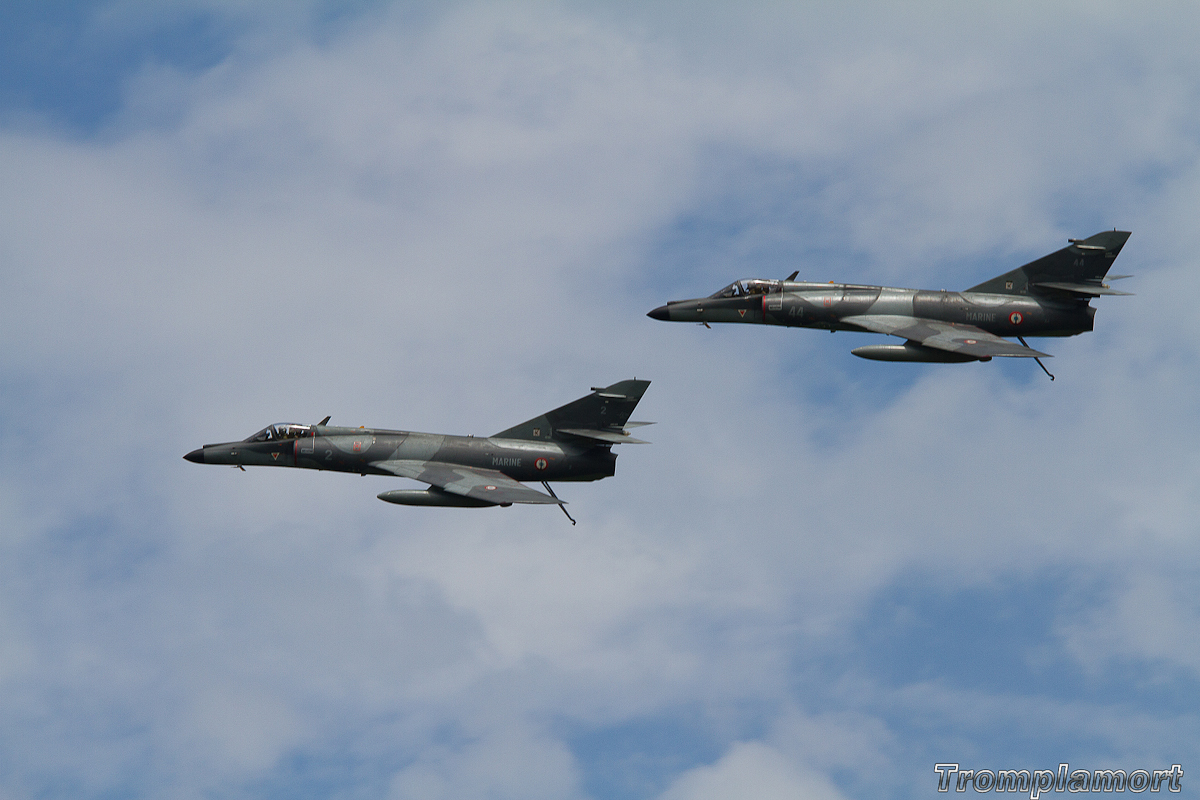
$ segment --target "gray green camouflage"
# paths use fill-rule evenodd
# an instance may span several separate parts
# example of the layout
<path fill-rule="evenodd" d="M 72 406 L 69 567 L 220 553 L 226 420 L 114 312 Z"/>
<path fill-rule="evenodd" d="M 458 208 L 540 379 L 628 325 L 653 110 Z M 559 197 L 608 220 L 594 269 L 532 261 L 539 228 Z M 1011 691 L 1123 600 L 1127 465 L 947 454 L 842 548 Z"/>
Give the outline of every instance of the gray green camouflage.
<path fill-rule="evenodd" d="M 462 436 L 379 429 L 327 426 L 328 418 L 315 425 L 276 423 L 241 441 L 206 445 L 183 456 L 191 462 L 243 466 L 282 466 L 409 478 L 431 485 L 425 490 L 390 490 L 377 495 L 384 501 L 407 505 L 462 506 L 508 506 L 514 503 L 563 504 L 549 487 L 549 481 L 593 481 L 614 475 L 616 455 L 611 450 L 613 443 L 645 443 L 629 435 L 625 428 L 651 424 L 628 421 L 630 416 L 651 382 L 633 379 L 594 389 L 590 394 L 491 437 Z M 548 494 L 522 484 L 524 480 L 543 482 Z"/>
<path fill-rule="evenodd" d="M 1105 276 L 1131 233 L 1117 230 L 1099 233 L 1085 240 L 1070 240 L 1069 246 L 962 292 L 918 290 L 878 286 L 795 281 L 796 273 L 785 280 L 750 279 L 737 281 L 709 297 L 670 302 L 647 313 L 656 320 L 707 323 L 751 323 L 888 334 L 907 340 L 904 344 L 872 345 L 852 349 L 853 354 L 873 360 L 950 362 L 987 361 L 994 357 L 1043 357 L 1049 355 L 1025 346 L 1023 336 L 1069 336 L 1093 330 L 1094 309 L 1089 300 L 1100 295 L 1126 295 L 1104 282 L 1130 276 Z M 1006 341 L 1005 336 L 1015 336 L 1022 344 Z"/>

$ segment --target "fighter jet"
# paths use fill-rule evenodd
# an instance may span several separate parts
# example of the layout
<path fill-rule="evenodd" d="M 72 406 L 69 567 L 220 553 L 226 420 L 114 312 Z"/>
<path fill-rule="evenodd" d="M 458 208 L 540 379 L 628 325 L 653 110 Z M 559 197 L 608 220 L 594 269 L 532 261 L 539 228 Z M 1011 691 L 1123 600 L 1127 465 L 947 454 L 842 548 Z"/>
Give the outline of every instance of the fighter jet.
<path fill-rule="evenodd" d="M 962 292 L 918 290 L 878 286 L 797 281 L 798 271 L 784 280 L 749 279 L 736 281 L 708 298 L 670 302 L 649 312 L 647 316 L 664 321 L 752 323 L 889 334 L 906 340 L 903 344 L 868 345 L 852 349 L 854 356 L 881 361 L 936 362 L 988 361 L 994 357 L 1032 357 L 1052 377 L 1040 359 L 1049 355 L 1028 347 L 1023 336 L 1069 336 L 1093 330 L 1094 309 L 1089 300 L 1100 295 L 1130 295 L 1110 288 L 1108 281 L 1131 277 L 1127 275 L 1106 276 L 1131 232 L 1112 230 L 1083 239 L 1069 239 L 1069 246 Z M 1020 344 L 1007 341 L 1004 336 L 1014 336 Z"/>
<path fill-rule="evenodd" d="M 459 436 L 392 430 L 329 426 L 329 416 L 317 424 L 275 423 L 241 441 L 206 445 L 183 456 L 189 461 L 206 464 L 281 466 L 411 478 L 430 485 L 427 490 L 395 489 L 378 494 L 379 500 L 404 505 L 473 507 L 508 506 L 516 503 L 564 505 L 550 486 L 549 481 L 593 481 L 614 475 L 616 455 L 611 451 L 614 444 L 647 442 L 633 438 L 626 429 L 653 423 L 628 421 L 650 382 L 633 378 L 600 388 L 579 399 L 489 437 Z M 524 485 L 521 480 L 540 481 L 549 494 Z"/>

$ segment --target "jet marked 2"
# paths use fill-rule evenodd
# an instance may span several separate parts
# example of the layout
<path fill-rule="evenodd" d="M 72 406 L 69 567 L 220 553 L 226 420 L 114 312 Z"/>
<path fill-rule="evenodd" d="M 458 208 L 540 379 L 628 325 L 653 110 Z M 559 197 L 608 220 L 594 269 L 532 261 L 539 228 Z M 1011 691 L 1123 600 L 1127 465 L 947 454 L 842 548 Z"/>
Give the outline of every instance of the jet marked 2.
<path fill-rule="evenodd" d="M 241 466 L 282 466 L 410 478 L 430 485 L 424 490 L 396 489 L 378 494 L 379 499 L 395 504 L 434 506 L 509 506 L 515 503 L 564 505 L 550 487 L 549 481 L 595 481 L 614 475 L 616 456 L 612 451 L 612 444 L 645 443 L 630 436 L 626 428 L 652 424 L 628 419 L 651 382 L 633 379 L 594 389 L 590 394 L 491 437 L 458 436 L 393 430 L 327 426 L 328 417 L 316 425 L 274 423 L 240 442 L 208 444 L 183 456 L 190 462 Z M 540 480 L 548 494 L 524 485 L 521 480 Z"/>

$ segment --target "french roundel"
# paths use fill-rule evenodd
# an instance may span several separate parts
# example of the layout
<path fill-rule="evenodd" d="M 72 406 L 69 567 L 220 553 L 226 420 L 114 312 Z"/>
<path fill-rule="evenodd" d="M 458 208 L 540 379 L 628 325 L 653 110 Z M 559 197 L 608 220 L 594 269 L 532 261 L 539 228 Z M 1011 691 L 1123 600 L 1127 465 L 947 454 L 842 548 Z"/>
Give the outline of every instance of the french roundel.
<path fill-rule="evenodd" d="M 1009 319 L 1012 324 L 1017 325 L 1021 324 L 1023 320 L 1023 316 L 1021 312 L 1017 312 L 1013 311 L 1010 315 Z"/>
<path fill-rule="evenodd" d="M 545 470 L 549 464 L 545 458 L 538 458 L 535 462 L 535 468 L 540 471 L 541 470 Z"/>

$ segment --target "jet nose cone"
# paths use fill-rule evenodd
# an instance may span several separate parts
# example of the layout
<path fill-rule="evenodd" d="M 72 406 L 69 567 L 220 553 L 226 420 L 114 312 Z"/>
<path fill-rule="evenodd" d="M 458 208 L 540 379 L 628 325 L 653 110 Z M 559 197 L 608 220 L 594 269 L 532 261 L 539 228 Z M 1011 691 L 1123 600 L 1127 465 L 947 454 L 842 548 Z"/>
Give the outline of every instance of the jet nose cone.
<path fill-rule="evenodd" d="M 195 463 L 204 463 L 204 453 L 202 448 L 191 451 L 183 457 L 189 461 Z"/>
<path fill-rule="evenodd" d="M 647 314 L 650 318 L 662 321 L 669 321 L 669 315 L 668 306 L 664 305 L 654 309 Z"/>

